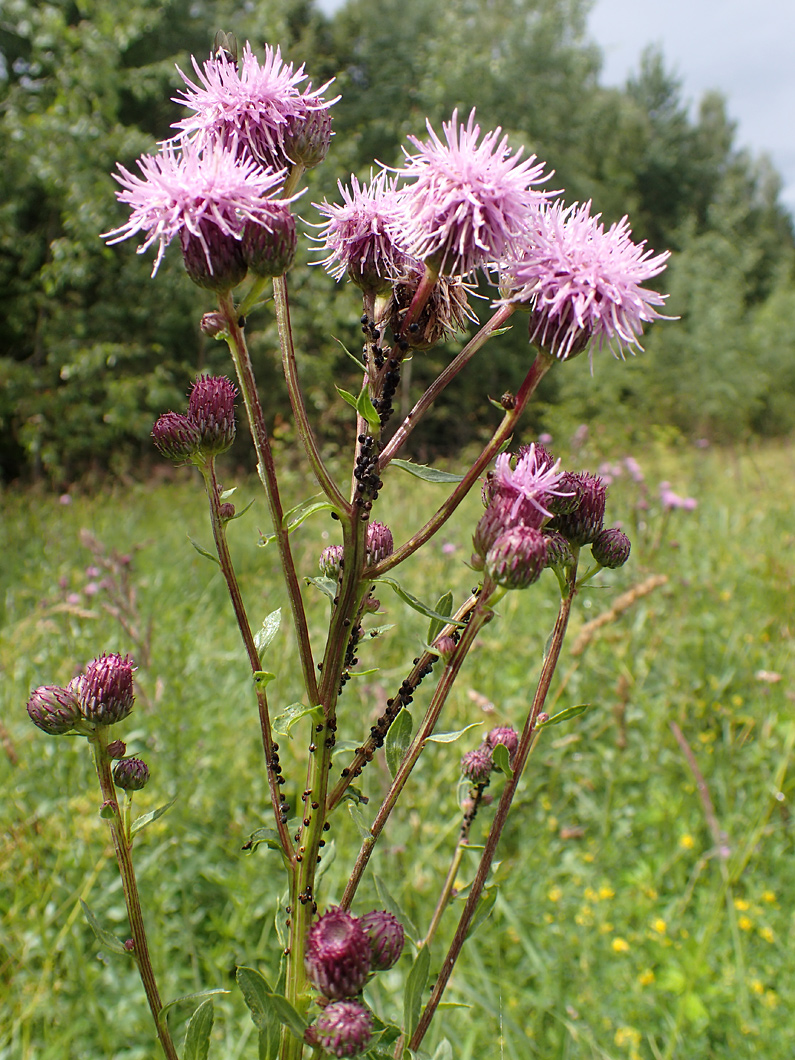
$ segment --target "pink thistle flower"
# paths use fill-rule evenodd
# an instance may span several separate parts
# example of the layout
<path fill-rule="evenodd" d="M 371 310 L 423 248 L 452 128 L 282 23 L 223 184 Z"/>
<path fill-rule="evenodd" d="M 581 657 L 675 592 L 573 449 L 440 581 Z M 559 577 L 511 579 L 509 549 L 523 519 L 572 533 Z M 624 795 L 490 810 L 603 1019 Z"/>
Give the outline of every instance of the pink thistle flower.
<path fill-rule="evenodd" d="M 583 350 L 592 337 L 619 353 L 623 347 L 642 349 L 638 339 L 644 323 L 665 318 L 653 308 L 664 304 L 666 296 L 639 286 L 663 271 L 670 253 L 657 254 L 633 242 L 626 216 L 606 231 L 597 216 L 590 216 L 591 202 L 567 207 L 559 201 L 543 205 L 536 213 L 536 223 L 518 257 L 503 263 L 501 285 L 511 291 L 504 301 L 527 303 L 531 310 L 530 341 L 553 353 L 560 360 L 567 360 Z"/>
<path fill-rule="evenodd" d="M 531 444 L 512 469 L 510 453 L 502 453 L 497 457 L 491 484 L 492 494 L 510 505 L 506 513 L 510 521 L 519 521 L 538 527 L 553 514 L 545 507 L 551 497 L 568 495 L 565 490 L 557 489 L 564 473 L 560 471 L 560 459 L 551 464 L 545 449 Z"/>
<path fill-rule="evenodd" d="M 187 87 L 180 97 L 174 97 L 174 101 L 191 109 L 195 113 L 173 125 L 184 134 L 195 135 L 202 144 L 220 141 L 235 144 L 236 151 L 248 149 L 256 158 L 280 168 L 293 161 L 287 154 L 285 138 L 294 138 L 299 132 L 298 125 L 315 112 L 326 111 L 336 100 L 326 101 L 321 97 L 332 81 L 314 91 L 309 84 L 300 88 L 307 79 L 303 65 L 296 70 L 283 62 L 279 48 L 266 47 L 264 61 L 260 63 L 247 41 L 239 65 L 222 52 L 210 57 L 201 68 L 193 56 L 192 61 L 198 84 L 177 68 Z M 330 130 L 324 128 L 323 135 L 330 135 Z"/>
<path fill-rule="evenodd" d="M 343 201 L 341 205 L 327 203 L 314 204 L 329 220 L 321 227 L 318 241 L 325 241 L 322 250 L 330 252 L 320 263 L 337 281 L 347 274 L 358 287 L 379 290 L 387 290 L 395 278 L 403 272 L 409 257 L 399 238 L 403 215 L 394 181 L 383 169 L 367 184 L 361 183 L 352 174 L 350 189 L 338 181 L 338 185 Z"/>
<path fill-rule="evenodd" d="M 417 149 L 416 155 L 404 150 L 406 165 L 397 172 L 414 182 L 403 190 L 410 253 L 422 260 L 432 259 L 442 273 L 465 276 L 513 251 L 525 234 L 533 211 L 545 197 L 544 193 L 532 190 L 532 186 L 549 178 L 543 174 L 543 163 L 535 164 L 535 155 L 520 162 L 521 151 L 511 154 L 506 136 L 500 138 L 501 128 L 488 132 L 479 145 L 480 130 L 473 108 L 465 126 L 459 124 L 457 110 L 443 127 L 444 143 L 426 122 L 430 139 L 424 142 L 413 136 L 408 139 Z"/>
<path fill-rule="evenodd" d="M 270 228 L 272 216 L 277 216 L 287 200 L 274 201 L 270 194 L 282 183 L 284 172 L 263 171 L 254 160 L 237 158 L 234 143 L 227 148 L 218 142 L 202 150 L 193 142 L 184 139 L 179 145 L 167 142 L 158 155 L 144 155 L 137 163 L 143 177 L 135 176 L 119 163 L 119 175 L 113 175 L 124 190 L 116 193 L 118 200 L 131 206 L 131 215 L 126 224 L 102 235 L 111 245 L 141 232 L 147 236 L 137 251 L 141 254 L 157 241 L 158 249 L 152 275 L 157 272 L 166 247 L 178 233 L 184 243 L 192 237 L 199 245 L 209 271 L 213 275 L 213 245 L 224 239 L 242 240 L 247 223 Z"/>
<path fill-rule="evenodd" d="M 665 510 L 681 509 L 687 511 L 693 511 L 697 506 L 697 500 L 694 498 L 683 498 L 672 490 L 669 482 L 665 481 L 660 483 L 660 500 Z"/>

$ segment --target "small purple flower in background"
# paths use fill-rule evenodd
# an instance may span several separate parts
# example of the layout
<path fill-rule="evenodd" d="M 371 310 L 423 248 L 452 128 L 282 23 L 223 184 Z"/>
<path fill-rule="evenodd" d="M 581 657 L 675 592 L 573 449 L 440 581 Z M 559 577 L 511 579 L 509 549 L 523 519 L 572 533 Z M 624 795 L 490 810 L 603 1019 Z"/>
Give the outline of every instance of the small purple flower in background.
<path fill-rule="evenodd" d="M 325 202 L 313 204 L 328 218 L 316 239 L 325 241 L 322 250 L 330 252 L 320 263 L 337 281 L 347 274 L 354 284 L 364 289 L 387 290 L 398 276 L 402 274 L 409 260 L 405 247 L 399 242 L 403 216 L 394 180 L 383 169 L 368 184 L 361 183 L 352 174 L 350 189 L 338 181 L 338 187 L 343 200 L 341 205 Z"/>
<path fill-rule="evenodd" d="M 665 481 L 660 483 L 660 500 L 665 510 L 681 509 L 687 511 L 693 511 L 697 506 L 697 500 L 693 498 L 684 498 L 680 496 L 671 489 L 669 482 Z"/>
<path fill-rule="evenodd" d="M 185 250 L 186 242 L 197 243 L 211 276 L 220 245 L 228 240 L 241 241 L 248 222 L 269 229 L 273 211 L 283 209 L 285 201 L 277 201 L 270 197 L 282 182 L 283 173 L 262 170 L 253 159 L 238 159 L 233 143 L 228 147 L 215 143 L 203 151 L 186 139 L 178 146 L 173 143 L 166 144 L 159 155 L 144 155 L 137 163 L 143 177 L 138 177 L 119 164 L 116 179 L 124 188 L 116 197 L 133 208 L 127 223 L 103 235 L 111 245 L 141 232 L 147 235 L 137 253 L 145 252 L 154 242 L 159 244 L 152 275 L 158 271 L 166 246 L 179 234 Z"/>
<path fill-rule="evenodd" d="M 72 497 L 67 492 L 59 496 L 59 502 L 62 506 L 66 506 L 71 505 L 72 501 Z"/>
<path fill-rule="evenodd" d="M 467 276 L 477 268 L 499 260 L 515 249 L 527 229 L 533 211 L 546 195 L 531 188 L 549 178 L 543 174 L 543 163 L 536 164 L 535 155 L 520 162 L 521 151 L 511 154 L 506 136 L 500 138 L 501 128 L 488 132 L 478 144 L 481 131 L 472 109 L 466 125 L 459 124 L 457 109 L 449 122 L 443 123 L 444 143 L 426 121 L 429 139 L 424 142 L 413 136 L 408 137 L 418 153 L 412 154 L 405 150 L 405 166 L 397 172 L 412 182 L 402 190 L 410 253 L 424 261 L 431 259 L 439 272 L 449 275 Z"/>
<path fill-rule="evenodd" d="M 624 458 L 623 464 L 625 468 L 634 482 L 639 485 L 645 481 L 641 467 L 635 458 L 629 456 Z"/>
<path fill-rule="evenodd" d="M 198 84 L 179 71 L 188 89 L 173 101 L 192 109 L 192 115 L 174 124 L 184 134 L 193 135 L 203 144 L 219 141 L 233 145 L 237 152 L 249 150 L 254 157 L 279 170 L 292 162 L 285 140 L 297 136 L 296 121 L 307 121 L 314 112 L 325 111 L 337 100 L 326 101 L 321 96 L 332 82 L 312 91 L 311 84 L 299 88 L 307 79 L 303 65 L 296 70 L 283 62 L 279 48 L 265 47 L 265 60 L 260 63 L 247 41 L 239 65 L 220 52 L 206 61 L 202 67 L 192 58 Z"/>
<path fill-rule="evenodd" d="M 540 434 L 538 440 L 542 445 L 547 446 L 551 445 L 553 441 L 553 437 L 549 432 L 545 432 Z"/>
<path fill-rule="evenodd" d="M 617 355 L 625 348 L 641 348 L 639 340 L 643 324 L 662 317 L 653 307 L 663 305 L 666 296 L 639 286 L 664 270 L 669 252 L 658 254 L 633 241 L 626 216 L 606 231 L 597 216 L 590 216 L 591 202 L 566 206 L 559 201 L 541 206 L 536 213 L 536 223 L 518 256 L 502 263 L 501 285 L 507 292 L 504 302 L 522 302 L 530 307 L 530 341 L 553 354 L 558 360 L 567 360 L 583 350 L 593 337 L 600 347 L 606 343 Z"/>

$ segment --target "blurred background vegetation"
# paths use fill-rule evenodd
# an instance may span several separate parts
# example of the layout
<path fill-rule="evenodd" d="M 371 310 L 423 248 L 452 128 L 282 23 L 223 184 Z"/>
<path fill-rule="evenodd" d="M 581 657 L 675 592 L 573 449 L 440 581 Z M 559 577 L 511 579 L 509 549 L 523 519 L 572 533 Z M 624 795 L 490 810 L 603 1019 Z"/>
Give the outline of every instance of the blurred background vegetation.
<path fill-rule="evenodd" d="M 676 253 L 663 279 L 678 325 L 653 328 L 642 359 L 621 366 L 602 356 L 592 380 L 586 358 L 551 376 L 533 413 L 538 431 L 552 411 L 571 423 L 603 417 L 614 423 L 663 425 L 691 437 L 720 441 L 789 433 L 795 423 L 795 289 L 793 221 L 778 200 L 779 178 L 768 162 L 738 149 L 723 98 L 707 94 L 693 117 L 661 55 L 647 52 L 624 90 L 599 86 L 600 51 L 586 36 L 587 0 L 380 0 L 350 0 L 329 18 L 311 0 L 197 0 L 189 5 L 177 0 L 4 0 L 0 26 L 0 130 L 4 160 L 0 180 L 0 479 L 40 477 L 60 486 L 93 472 L 123 474 L 151 458 L 150 425 L 166 408 L 181 407 L 188 384 L 198 370 L 226 370 L 225 348 L 200 334 L 197 323 L 209 300 L 184 279 L 179 253 L 169 254 L 154 283 L 150 278 L 151 255 L 138 257 L 132 242 L 109 248 L 97 237 L 123 220 L 112 177 L 117 159 L 127 166 L 169 134 L 181 108 L 171 100 L 181 85 L 173 64 L 190 71 L 189 54 L 205 57 L 216 28 L 225 27 L 256 46 L 279 43 L 286 58 L 305 65 L 314 85 L 336 76 L 335 137 L 327 162 L 311 175 L 302 215 L 318 221 L 312 202 L 336 196 L 336 179 L 367 175 L 374 159 L 394 165 L 407 133 L 422 133 L 427 115 L 437 128 L 456 106 L 465 112 L 476 105 L 482 127 L 503 126 L 513 141 L 545 160 L 568 201 L 591 199 L 608 223 L 629 213 L 635 237 Z M 328 396 L 352 369 L 332 336 L 355 345 L 359 313 L 356 292 L 305 266 L 307 250 L 292 279 L 293 315 L 311 403 L 327 445 L 336 445 L 346 408 Z M 446 453 L 485 429 L 490 413 L 484 395 L 519 384 L 528 358 L 525 329 L 519 325 L 461 379 L 432 425 L 416 433 L 423 456 Z M 270 418 L 278 425 L 284 404 L 275 332 L 268 313 L 259 313 L 250 322 L 252 348 Z M 414 383 L 437 371 L 444 350 L 414 358 Z"/>

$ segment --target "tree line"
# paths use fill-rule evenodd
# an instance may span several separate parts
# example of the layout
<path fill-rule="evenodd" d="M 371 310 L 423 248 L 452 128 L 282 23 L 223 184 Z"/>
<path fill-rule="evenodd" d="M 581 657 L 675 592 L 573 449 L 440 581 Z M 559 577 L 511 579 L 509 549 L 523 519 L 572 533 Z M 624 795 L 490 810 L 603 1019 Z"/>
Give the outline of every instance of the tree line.
<path fill-rule="evenodd" d="M 37 474 L 61 484 L 92 469 L 120 474 L 151 455 L 150 425 L 164 409 L 181 406 L 195 370 L 227 371 L 225 347 L 203 336 L 196 325 L 208 301 L 185 277 L 178 251 L 168 254 L 153 282 L 150 258 L 137 256 L 131 244 L 107 247 L 98 236 L 122 222 L 111 175 L 118 160 L 128 167 L 168 135 L 182 110 L 172 99 L 181 85 L 174 63 L 189 72 L 191 54 L 204 58 L 218 27 L 257 47 L 279 44 L 286 59 L 305 66 L 315 86 L 335 76 L 334 138 L 327 162 L 313 172 L 299 210 L 308 220 L 318 220 L 310 203 L 337 197 L 336 182 L 354 173 L 366 179 L 373 160 L 396 165 L 407 133 L 423 134 L 426 116 L 438 130 L 456 105 L 463 114 L 476 105 L 481 127 L 503 126 L 513 143 L 545 160 L 568 201 L 591 199 L 608 224 L 628 213 L 635 238 L 674 252 L 663 286 L 671 292 L 667 311 L 681 319 L 650 330 L 643 355 L 622 365 L 602 354 L 591 377 L 586 357 L 549 376 L 531 427 L 603 417 L 613 423 L 673 426 L 686 435 L 721 440 L 788 433 L 795 425 L 795 240 L 791 218 L 779 202 L 780 179 L 767 160 L 739 149 L 723 97 L 708 93 L 692 116 L 679 84 L 658 52 L 646 52 L 623 90 L 599 85 L 600 51 L 586 36 L 587 0 L 381 0 L 352 0 L 328 18 L 309 0 L 253 0 L 242 8 L 225 0 L 125 0 L 6 0 L 0 20 L 0 390 L 0 475 L 7 480 Z M 347 386 L 354 370 L 341 347 L 356 348 L 360 309 L 353 290 L 304 265 L 313 256 L 305 251 L 292 281 L 294 322 L 316 422 L 330 447 L 347 428 L 346 407 L 335 400 L 334 382 Z M 523 376 L 528 354 L 526 332 L 518 325 L 450 389 L 433 433 L 417 434 L 428 454 L 448 452 L 488 426 L 495 378 L 505 390 Z M 267 312 L 249 323 L 256 366 L 276 435 L 290 436 L 275 330 Z M 437 372 L 445 349 L 413 358 L 415 384 Z"/>

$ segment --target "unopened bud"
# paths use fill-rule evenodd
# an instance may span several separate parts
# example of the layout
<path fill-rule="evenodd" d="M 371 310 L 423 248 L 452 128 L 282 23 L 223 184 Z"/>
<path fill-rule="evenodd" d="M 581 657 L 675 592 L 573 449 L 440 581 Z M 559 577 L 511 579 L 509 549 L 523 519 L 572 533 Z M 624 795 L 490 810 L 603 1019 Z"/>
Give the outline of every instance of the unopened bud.
<path fill-rule="evenodd" d="M 601 530 L 592 543 L 591 549 L 594 560 L 603 567 L 613 569 L 623 566 L 628 560 L 631 549 L 631 544 L 628 537 L 618 527 Z"/>
<path fill-rule="evenodd" d="M 375 910 L 359 918 L 359 922 L 369 939 L 371 954 L 371 968 L 377 971 L 389 969 L 398 961 L 403 949 L 405 936 L 403 926 L 394 914 L 384 910 Z"/>
<path fill-rule="evenodd" d="M 129 656 L 123 657 L 116 653 L 102 655 L 89 663 L 83 676 L 73 683 L 78 691 L 78 696 L 83 715 L 87 720 L 104 725 L 113 724 L 127 717 L 133 709 L 134 698 L 133 689 L 133 663 Z"/>
<path fill-rule="evenodd" d="M 171 412 L 167 412 L 158 419 L 152 430 L 152 437 L 156 446 L 162 455 L 170 459 L 183 461 L 191 459 L 198 451 L 200 444 L 200 434 L 196 426 L 184 415 Z"/>
<path fill-rule="evenodd" d="M 227 330 L 226 320 L 220 312 L 208 312 L 203 315 L 200 324 L 200 328 L 203 333 L 209 337 L 215 338 L 224 335 Z"/>
<path fill-rule="evenodd" d="M 475 785 L 486 784 L 489 779 L 493 766 L 491 749 L 485 744 L 466 753 L 461 759 L 461 772 L 465 778 Z"/>
<path fill-rule="evenodd" d="M 149 768 L 143 760 L 134 757 L 121 760 L 113 768 L 113 778 L 116 785 L 126 791 L 134 791 L 142 789 L 149 780 Z"/>
<path fill-rule="evenodd" d="M 27 704 L 28 715 L 35 725 L 50 735 L 60 735 L 70 732 L 82 717 L 79 701 L 74 691 L 57 686 L 41 686 L 32 693 Z"/>
<path fill-rule="evenodd" d="M 326 1053 L 338 1058 L 355 1057 L 364 1052 L 368 1046 L 372 1035 L 372 1015 L 364 1005 L 357 1001 L 347 1001 L 341 1000 L 328 1005 L 306 1033 L 311 1044 L 318 1044 Z"/>
<path fill-rule="evenodd" d="M 231 447 L 236 434 L 235 409 L 236 388 L 226 376 L 208 376 L 202 375 L 195 382 L 190 393 L 188 411 L 188 420 L 199 430 L 201 450 L 206 454 L 216 455 L 224 452 Z"/>
<path fill-rule="evenodd" d="M 485 561 L 485 569 L 496 585 L 510 589 L 523 589 L 537 581 L 544 568 L 546 559 L 546 547 L 542 531 L 520 524 L 506 531 L 498 537 L 487 553 Z"/>
<path fill-rule="evenodd" d="M 321 553 L 319 560 L 319 566 L 321 574 L 326 577 L 333 578 L 337 577 L 341 569 L 341 562 L 343 558 L 344 550 L 342 545 L 332 545 L 326 547 Z"/>
<path fill-rule="evenodd" d="M 306 946 L 305 965 L 308 978 L 326 998 L 339 999 L 354 997 L 361 992 L 370 970 L 371 960 L 369 940 L 357 918 L 346 911 L 338 908 L 331 908 L 310 929 Z"/>
<path fill-rule="evenodd" d="M 106 750 L 109 757 L 114 760 L 123 758 L 126 752 L 126 745 L 124 741 L 120 740 L 116 740 L 109 743 Z"/>
<path fill-rule="evenodd" d="M 297 245 L 297 236 L 295 219 L 287 206 L 278 207 L 275 203 L 268 219 L 268 227 L 249 221 L 245 227 L 242 244 L 243 254 L 251 272 L 261 278 L 281 276 L 289 269 L 293 261 Z"/>

